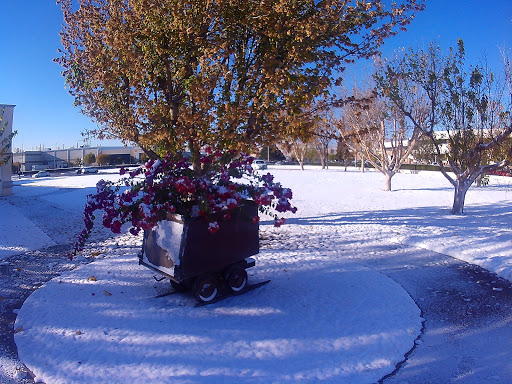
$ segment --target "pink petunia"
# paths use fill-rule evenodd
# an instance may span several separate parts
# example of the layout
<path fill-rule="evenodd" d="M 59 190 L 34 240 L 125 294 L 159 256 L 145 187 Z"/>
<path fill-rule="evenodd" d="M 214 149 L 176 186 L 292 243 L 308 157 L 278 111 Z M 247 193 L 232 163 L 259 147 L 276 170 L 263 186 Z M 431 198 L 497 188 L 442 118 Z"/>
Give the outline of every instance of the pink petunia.
<path fill-rule="evenodd" d="M 209 233 L 213 234 L 217 232 L 220 228 L 218 223 L 216 222 L 210 222 L 208 226 L 208 229 Z"/>

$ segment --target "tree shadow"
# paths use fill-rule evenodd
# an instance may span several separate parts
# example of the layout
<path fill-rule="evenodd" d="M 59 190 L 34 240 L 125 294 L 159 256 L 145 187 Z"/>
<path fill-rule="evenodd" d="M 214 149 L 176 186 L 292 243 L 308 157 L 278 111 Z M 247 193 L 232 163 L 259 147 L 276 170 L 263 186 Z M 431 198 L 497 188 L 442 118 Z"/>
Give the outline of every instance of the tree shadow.
<path fill-rule="evenodd" d="M 287 264 L 287 252 L 281 251 L 281 258 L 272 262 L 273 252 L 266 255 L 271 258 L 253 278 L 260 279 L 262 274 L 272 273 L 272 283 L 253 291 L 204 307 L 194 307 L 194 298 L 180 294 L 153 299 L 150 273 L 134 273 L 133 262 L 126 257 L 108 262 L 99 261 L 88 266 L 89 272 L 78 277 L 63 277 L 61 284 L 51 282 L 26 304 L 32 314 L 40 314 L 40 319 L 30 322 L 30 316 L 20 314 L 26 328 L 15 336 L 23 349 L 43 348 L 45 353 L 30 353 L 27 365 L 38 374 L 41 370 L 86 382 L 103 377 L 129 381 L 131 377 L 144 378 L 149 382 L 237 382 L 241 383 L 266 382 L 334 382 L 359 380 L 361 375 L 366 375 L 372 383 L 394 368 L 394 364 L 402 358 L 394 342 L 397 338 L 410 347 L 414 338 L 403 325 L 403 321 L 382 321 L 393 309 L 384 304 L 398 294 L 406 295 L 402 289 L 387 278 L 350 260 L 297 260 Z M 394 309 L 408 315 L 415 308 L 412 302 Z M 85 278 L 90 273 L 97 277 L 97 282 L 90 282 Z M 112 296 L 102 295 L 101 290 L 107 290 Z M 64 374 L 61 368 L 63 364 L 69 368 Z M 105 273 L 105 267 L 110 267 L 112 274 Z M 361 287 L 361 281 L 373 281 Z M 392 351 L 391 356 L 378 351 Z M 367 304 L 371 297 L 375 305 Z M 44 345 L 36 346 L 42 340 Z"/>
<path fill-rule="evenodd" d="M 324 215 L 297 218 L 293 217 L 286 220 L 288 224 L 311 226 L 325 225 L 330 226 L 341 226 L 349 224 L 374 224 L 393 227 L 406 225 L 444 227 L 450 230 L 483 227 L 504 228 L 508 229 L 512 220 L 512 202 L 509 204 L 505 203 L 495 204 L 473 205 L 467 206 L 463 215 L 452 215 L 447 207 L 431 206 L 387 210 L 355 211 L 332 213 Z"/>

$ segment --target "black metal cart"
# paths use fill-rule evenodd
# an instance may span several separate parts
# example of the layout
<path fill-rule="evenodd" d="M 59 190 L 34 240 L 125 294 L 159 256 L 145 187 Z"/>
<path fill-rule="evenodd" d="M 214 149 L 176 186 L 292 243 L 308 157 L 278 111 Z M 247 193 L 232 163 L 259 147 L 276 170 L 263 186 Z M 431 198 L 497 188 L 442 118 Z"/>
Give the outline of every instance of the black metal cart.
<path fill-rule="evenodd" d="M 139 255 L 139 263 L 169 278 L 173 287 L 177 291 L 186 291 L 192 289 L 195 296 L 200 302 L 209 302 L 215 299 L 220 290 L 226 289 L 231 292 L 240 292 L 245 288 L 248 282 L 246 269 L 255 265 L 255 260 L 250 257 L 259 253 L 259 224 L 252 219 L 258 215 L 257 205 L 249 201 L 241 207 L 231 212 L 231 219 L 219 222 L 220 229 L 212 235 L 208 230 L 208 223 L 201 217 L 192 218 L 175 215 L 169 215 L 168 220 L 160 222 L 155 228 L 144 232 L 144 237 L 142 251 Z"/>

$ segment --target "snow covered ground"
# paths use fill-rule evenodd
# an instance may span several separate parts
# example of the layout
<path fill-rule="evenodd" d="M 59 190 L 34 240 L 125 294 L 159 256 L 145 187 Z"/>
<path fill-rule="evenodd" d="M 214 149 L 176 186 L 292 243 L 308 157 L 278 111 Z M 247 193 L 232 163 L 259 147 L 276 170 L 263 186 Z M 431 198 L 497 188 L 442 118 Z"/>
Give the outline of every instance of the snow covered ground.
<path fill-rule="evenodd" d="M 493 177 L 489 186 L 467 192 L 465 216 L 451 216 L 449 212 L 453 196 L 451 185 L 439 173 L 399 174 L 393 178 L 393 192 L 382 192 L 383 177 L 375 172 L 299 170 L 276 168 L 270 170 L 280 182 L 294 190 L 294 203 L 300 210 L 279 230 L 264 221 L 261 226 L 262 243 L 256 266 L 248 271 L 251 283 L 271 279 L 270 283 L 246 294 L 203 307 L 195 307 L 193 297 L 179 294 L 154 298 L 169 290 L 167 281 L 155 282 L 150 271 L 136 263 L 141 240 L 125 235 L 92 244 L 84 256 L 96 260 L 49 282 L 30 296 L 18 314 L 15 337 L 21 359 L 44 383 L 110 383 L 133 382 L 162 383 L 283 383 L 287 382 L 372 383 L 390 373 L 412 347 L 421 330 L 420 311 L 402 287 L 386 276 L 357 262 L 359 252 L 372 252 L 384 244 L 399 243 L 426 248 L 481 265 L 512 280 L 512 191 L 510 178 Z M 15 181 L 14 196 L 0 200 L 0 257 L 43 246 L 66 242 L 81 229 L 77 225 L 85 197 L 99 178 L 116 176 L 104 174 Z M 35 211 L 58 220 L 56 232 L 51 224 L 29 214 Z M 17 195 L 34 200 L 29 210 L 14 203 Z"/>

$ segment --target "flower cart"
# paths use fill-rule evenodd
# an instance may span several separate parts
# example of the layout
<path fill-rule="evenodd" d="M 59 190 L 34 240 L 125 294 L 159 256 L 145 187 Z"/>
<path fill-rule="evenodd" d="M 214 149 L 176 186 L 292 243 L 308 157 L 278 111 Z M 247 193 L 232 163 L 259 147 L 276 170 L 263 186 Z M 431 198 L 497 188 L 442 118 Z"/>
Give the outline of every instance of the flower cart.
<path fill-rule="evenodd" d="M 256 203 L 248 201 L 232 212 L 230 220 L 226 220 L 219 223 L 219 228 L 213 235 L 208 229 L 208 223 L 198 216 L 194 218 L 175 215 L 168 215 L 167 220 L 162 221 L 156 226 L 144 232 L 142 251 L 139 255 L 139 263 L 154 270 L 170 279 L 171 283 L 175 290 L 182 291 L 192 289 L 194 296 L 201 302 L 209 302 L 215 299 L 218 293 L 224 289 L 230 292 L 240 292 L 246 287 L 248 279 L 246 269 L 255 265 L 255 260 L 249 256 L 256 255 L 259 251 L 259 224 L 252 219 L 258 214 Z"/>

